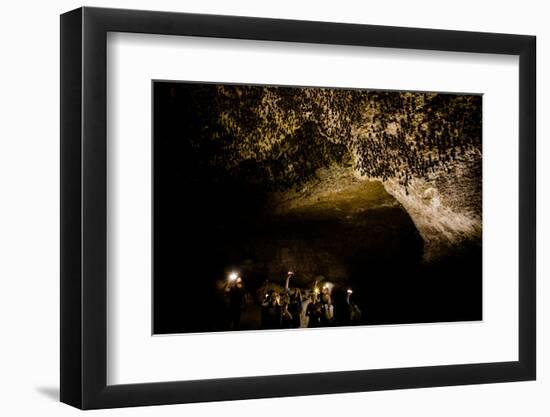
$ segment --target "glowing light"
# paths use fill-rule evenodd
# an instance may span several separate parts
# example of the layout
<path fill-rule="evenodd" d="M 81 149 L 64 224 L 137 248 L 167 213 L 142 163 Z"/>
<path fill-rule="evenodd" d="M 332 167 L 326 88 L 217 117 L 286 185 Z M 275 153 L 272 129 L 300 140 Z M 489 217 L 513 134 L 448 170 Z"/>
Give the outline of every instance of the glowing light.
<path fill-rule="evenodd" d="M 230 273 L 228 278 L 229 278 L 230 281 L 236 281 L 238 277 L 238 274 L 234 272 L 233 272 L 231 273 Z"/>
<path fill-rule="evenodd" d="M 353 290 L 349 289 L 347 290 L 347 294 L 352 294 L 353 292 Z"/>

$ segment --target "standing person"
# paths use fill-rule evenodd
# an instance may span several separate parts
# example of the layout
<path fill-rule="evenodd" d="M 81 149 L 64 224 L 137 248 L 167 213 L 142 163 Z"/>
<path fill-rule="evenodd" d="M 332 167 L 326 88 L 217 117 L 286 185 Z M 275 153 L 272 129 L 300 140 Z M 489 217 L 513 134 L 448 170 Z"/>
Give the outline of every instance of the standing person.
<path fill-rule="evenodd" d="M 285 329 L 294 327 L 293 326 L 293 316 L 290 312 L 289 309 L 289 305 L 288 301 L 284 301 L 282 304 L 281 309 L 281 328 L 285 328 Z"/>
<path fill-rule="evenodd" d="M 348 307 L 349 320 L 349 324 L 357 324 L 360 322 L 362 315 L 361 309 L 359 307 L 356 303 L 352 301 L 351 296 L 354 292 L 350 289 L 347 290 L 347 295 L 346 299 Z"/>
<path fill-rule="evenodd" d="M 362 316 L 362 312 L 358 305 L 356 303 L 352 303 L 350 307 L 350 318 L 351 324 L 359 324 L 361 321 Z"/>
<path fill-rule="evenodd" d="M 287 310 L 290 316 L 290 322 L 289 327 L 295 328 L 299 328 L 301 324 L 301 317 L 303 312 L 303 308 L 302 295 L 300 289 L 298 288 L 291 290 L 289 285 L 290 279 L 294 276 L 293 272 L 289 271 L 286 278 L 285 289 L 287 293 L 288 297 L 288 303 Z"/>
<path fill-rule="evenodd" d="M 315 328 L 320 326 L 320 320 L 322 312 L 321 309 L 321 304 L 318 299 L 318 291 L 317 287 L 315 287 L 310 297 L 310 301 L 306 309 L 306 316 L 308 319 L 308 328 Z"/>
<path fill-rule="evenodd" d="M 303 313 L 303 306 L 302 295 L 300 289 L 296 288 L 290 297 L 288 308 L 289 312 L 292 317 L 291 323 L 291 327 L 296 328 L 301 327 L 301 321 Z"/>
<path fill-rule="evenodd" d="M 323 292 L 321 300 L 321 307 L 320 326 L 329 326 L 333 324 L 334 320 L 334 307 L 332 303 L 330 293 L 328 292 Z"/>
<path fill-rule="evenodd" d="M 261 323 L 261 327 L 264 329 L 276 329 L 281 328 L 282 322 L 282 309 L 280 299 L 280 295 L 277 291 L 273 290 L 262 304 Z"/>
<path fill-rule="evenodd" d="M 240 323 L 246 292 L 243 282 L 242 278 L 238 276 L 234 279 L 230 279 L 226 288 L 226 293 L 228 297 L 229 305 L 229 328 L 233 330 L 238 330 L 240 327 Z"/>

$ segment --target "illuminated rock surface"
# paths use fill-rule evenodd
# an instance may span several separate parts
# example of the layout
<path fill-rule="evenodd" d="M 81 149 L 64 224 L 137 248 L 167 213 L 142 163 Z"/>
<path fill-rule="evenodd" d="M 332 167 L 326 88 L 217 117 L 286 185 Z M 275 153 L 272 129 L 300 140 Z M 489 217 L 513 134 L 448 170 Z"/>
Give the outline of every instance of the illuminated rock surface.
<path fill-rule="evenodd" d="M 469 163 L 457 164 L 452 167 L 450 174 L 442 173 L 431 176 L 430 180 L 418 179 L 413 179 L 407 189 L 400 185 L 394 180 L 385 181 L 385 189 L 400 202 L 411 217 L 424 241 L 424 260 L 430 261 L 470 245 L 481 246 L 482 228 L 481 203 L 482 194 L 481 185 L 479 180 L 481 173 L 480 160 Z"/>

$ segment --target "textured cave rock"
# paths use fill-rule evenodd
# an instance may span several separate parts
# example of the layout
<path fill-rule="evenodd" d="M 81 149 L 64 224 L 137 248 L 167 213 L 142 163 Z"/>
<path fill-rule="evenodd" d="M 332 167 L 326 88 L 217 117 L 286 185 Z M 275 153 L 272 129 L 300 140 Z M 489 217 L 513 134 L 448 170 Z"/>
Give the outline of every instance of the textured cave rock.
<path fill-rule="evenodd" d="M 481 245 L 482 222 L 481 209 L 481 158 L 473 156 L 466 162 L 457 162 L 448 166 L 446 170 L 441 170 L 432 174 L 426 179 L 414 178 L 406 188 L 396 180 L 390 179 L 383 182 L 366 178 L 356 174 L 351 167 L 344 168 L 337 166 L 319 170 L 317 178 L 304 185 L 300 189 L 272 194 L 272 206 L 277 214 L 299 218 L 300 213 L 316 214 L 322 217 L 340 217 L 345 224 L 366 226 L 366 220 L 373 212 L 391 209 L 395 212 L 402 212 L 411 219 L 423 240 L 423 261 L 432 262 L 471 246 Z M 299 257 L 305 250 L 298 248 L 289 248 L 287 263 L 290 268 L 308 263 Z M 365 233 L 365 238 L 369 237 L 368 227 L 372 227 L 384 233 L 395 229 L 395 220 L 390 220 L 391 224 L 376 224 L 372 222 L 359 233 Z M 317 264 L 329 263 L 332 255 L 325 251 L 319 250 Z M 331 272 L 330 276 L 343 276 L 346 268 L 340 268 L 340 273 Z M 410 233 L 405 227 L 400 233 Z M 274 258 L 281 259 L 281 255 Z"/>
<path fill-rule="evenodd" d="M 280 237 L 257 247 L 256 252 L 260 259 L 266 260 L 270 276 L 284 277 L 287 270 L 297 270 L 301 272 L 296 277 L 296 284 L 309 286 L 313 280 L 321 281 L 327 277 L 336 283 L 344 284 L 349 276 L 353 276 L 359 264 L 365 265 L 398 259 L 404 263 L 416 264 L 422 257 L 422 240 L 411 218 L 402 205 L 388 192 L 380 181 L 369 181 L 356 176 L 352 168 L 334 165 L 329 168 L 319 170 L 316 179 L 304 184 L 298 189 L 271 193 L 269 206 L 272 211 L 268 215 L 276 225 Z M 285 236 L 286 230 L 299 231 L 299 236 Z"/>
<path fill-rule="evenodd" d="M 306 223 L 306 229 L 315 229 L 314 223 L 329 228 L 338 221 L 347 225 L 354 240 L 363 242 L 359 230 L 367 236 L 370 229 L 383 228 L 390 237 L 393 219 L 380 217 L 376 223 L 373 214 L 390 211 L 400 219 L 403 215 L 417 230 L 423 241 L 423 260 L 429 262 L 473 245 L 481 246 L 481 96 L 477 95 L 285 87 L 228 85 L 191 85 L 172 87 L 171 99 L 192 114 L 185 116 L 189 152 L 208 153 L 206 161 L 192 170 L 191 175 L 226 178 L 253 183 L 270 194 L 273 215 L 279 216 L 280 225 L 270 226 L 280 230 L 275 242 L 281 247 L 273 254 L 268 244 L 256 250 L 278 260 L 279 269 L 307 264 L 312 258 L 300 242 L 307 240 L 319 255 L 313 262 L 323 265 L 323 260 L 344 256 L 337 249 L 318 246 L 314 235 L 297 238 L 283 232 L 288 224 L 298 219 Z M 335 274 L 342 275 L 345 268 L 337 267 Z M 322 273 L 307 267 L 308 274 Z M 269 273 L 278 273 L 271 264 Z"/>
<path fill-rule="evenodd" d="M 408 212 L 424 241 L 424 261 L 433 261 L 465 248 L 481 245 L 482 229 L 481 201 L 482 197 L 481 183 L 479 179 L 481 174 L 481 161 L 479 157 L 470 162 L 453 164 L 448 173 L 443 171 L 430 176 L 430 180 L 420 179 L 413 179 L 407 188 L 403 187 L 394 180 L 386 180 L 385 185 L 386 190 L 398 200 Z"/>

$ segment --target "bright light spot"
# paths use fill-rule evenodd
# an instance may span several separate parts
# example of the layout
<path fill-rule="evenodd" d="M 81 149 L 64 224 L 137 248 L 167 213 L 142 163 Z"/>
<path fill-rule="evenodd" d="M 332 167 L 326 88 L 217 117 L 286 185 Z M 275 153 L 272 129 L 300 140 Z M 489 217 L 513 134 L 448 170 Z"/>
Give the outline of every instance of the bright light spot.
<path fill-rule="evenodd" d="M 229 275 L 229 280 L 232 281 L 236 281 L 238 277 L 238 274 L 234 272 Z"/>

